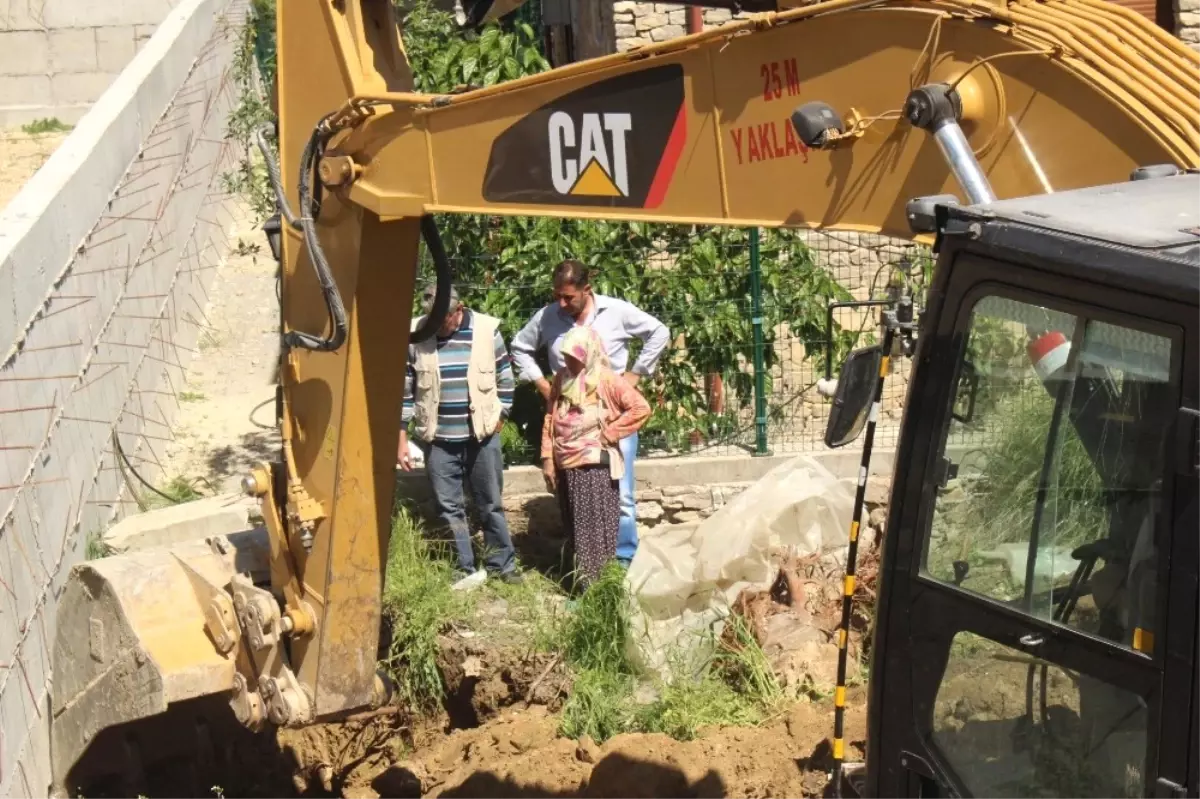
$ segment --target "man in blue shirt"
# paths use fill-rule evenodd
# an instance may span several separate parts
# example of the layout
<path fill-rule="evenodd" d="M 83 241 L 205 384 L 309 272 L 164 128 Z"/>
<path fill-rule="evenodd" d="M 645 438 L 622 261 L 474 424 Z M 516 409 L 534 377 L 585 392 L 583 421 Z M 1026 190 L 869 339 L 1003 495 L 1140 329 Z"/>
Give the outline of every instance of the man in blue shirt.
<path fill-rule="evenodd" d="M 466 309 L 452 289 L 449 313 L 435 337 L 409 347 L 398 456 L 401 469 L 412 470 L 406 427 L 412 422 L 415 435 L 423 451 L 439 517 L 454 533 L 459 562 L 464 578 L 476 572 L 464 499 L 464 481 L 469 487 L 483 524 L 487 568 L 506 582 L 522 581 L 516 570 L 515 555 L 502 504 L 503 454 L 499 432 L 511 408 L 514 383 L 509 354 L 499 331 L 499 319 Z M 423 292 L 425 315 L 431 310 L 437 287 L 430 285 Z M 423 317 L 413 321 L 414 330 L 421 322 Z"/>
<path fill-rule="evenodd" d="M 595 293 L 590 285 L 587 267 L 578 261 L 567 259 L 555 267 L 553 279 L 555 302 L 539 310 L 512 341 L 512 354 L 522 380 L 534 382 L 544 398 L 548 400 L 552 375 L 546 376 L 537 364 L 536 353 L 544 351 L 553 373 L 564 367 L 560 347 L 561 340 L 573 326 L 592 326 L 603 341 L 613 369 L 635 387 L 642 377 L 652 375 L 670 340 L 669 330 L 661 321 L 626 301 Z M 620 449 L 626 466 L 621 483 L 621 517 L 617 547 L 617 560 L 627 568 L 638 547 L 634 470 L 639 437 L 636 433 L 620 441 Z M 629 366 L 629 342 L 639 338 L 644 344 L 637 360 Z"/>

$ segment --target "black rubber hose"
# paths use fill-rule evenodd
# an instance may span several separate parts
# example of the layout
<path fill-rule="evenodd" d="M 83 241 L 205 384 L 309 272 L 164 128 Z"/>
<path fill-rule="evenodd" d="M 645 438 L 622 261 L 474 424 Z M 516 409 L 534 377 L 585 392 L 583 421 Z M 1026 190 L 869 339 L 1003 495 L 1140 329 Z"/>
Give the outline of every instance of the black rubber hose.
<path fill-rule="evenodd" d="M 315 220 L 320 210 L 320 198 L 314 194 L 315 175 L 316 167 L 328 133 L 323 120 L 314 128 L 301 159 L 299 182 L 299 192 L 302 215 L 299 220 L 312 264 L 325 299 L 334 333 L 327 339 L 298 331 L 288 331 L 284 337 L 284 346 L 317 351 L 336 351 L 343 345 L 347 335 L 347 320 L 345 308 L 328 262 L 318 239 Z"/>
<path fill-rule="evenodd" d="M 445 320 L 449 312 L 450 292 L 453 281 L 453 273 L 435 219 L 430 215 L 423 215 L 420 222 L 422 236 L 434 262 L 436 274 L 436 293 L 432 308 L 419 328 L 410 334 L 410 343 L 420 343 L 435 335 Z"/>
<path fill-rule="evenodd" d="M 288 204 L 282 184 L 279 167 L 274 154 L 266 140 L 266 134 L 274 131 L 275 123 L 268 122 L 258 128 L 254 135 L 255 141 L 263 156 L 268 174 L 269 181 L 273 189 L 278 207 L 286 220 L 294 229 L 301 229 L 301 225 Z"/>

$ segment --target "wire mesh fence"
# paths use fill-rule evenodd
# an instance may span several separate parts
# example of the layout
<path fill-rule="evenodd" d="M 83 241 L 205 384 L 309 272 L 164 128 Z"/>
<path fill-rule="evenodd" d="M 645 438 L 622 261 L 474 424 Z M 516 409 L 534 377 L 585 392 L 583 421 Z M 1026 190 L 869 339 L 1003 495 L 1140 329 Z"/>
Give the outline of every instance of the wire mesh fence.
<path fill-rule="evenodd" d="M 852 349 L 879 340 L 880 307 L 848 307 L 835 304 L 888 299 L 907 289 L 920 307 L 933 262 L 926 248 L 906 241 L 853 232 L 762 230 L 451 216 L 441 222 L 459 293 L 467 307 L 498 317 L 507 344 L 541 307 L 552 302 L 552 268 L 565 257 L 577 258 L 588 267 L 595 292 L 626 300 L 662 321 L 670 330 L 670 344 L 657 363 L 654 375 L 638 385 L 655 410 L 640 436 L 641 457 L 809 452 L 821 447 L 830 402 L 816 392 L 816 383 Z M 534 387 L 518 378 L 518 387 L 504 441 L 509 464 L 535 461 L 544 406 Z M 893 443 L 907 387 L 907 364 L 896 358 L 896 369 L 886 388 L 877 442 L 884 446 Z M 641 341 L 631 343 L 630 365 L 641 350 Z M 433 271 L 425 262 L 425 278 Z"/>

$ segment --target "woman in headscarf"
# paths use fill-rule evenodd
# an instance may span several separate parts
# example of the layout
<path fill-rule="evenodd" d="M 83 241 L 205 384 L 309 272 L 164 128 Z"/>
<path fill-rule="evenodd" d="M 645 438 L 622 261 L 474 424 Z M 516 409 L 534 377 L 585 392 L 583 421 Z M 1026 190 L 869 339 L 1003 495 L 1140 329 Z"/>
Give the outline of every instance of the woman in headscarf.
<path fill-rule="evenodd" d="M 602 340 L 591 327 L 575 326 L 564 336 L 561 346 L 565 367 L 556 374 L 551 389 L 543 430 L 542 452 L 543 470 L 548 489 L 558 494 L 565 524 L 573 539 L 581 583 L 586 587 L 615 555 L 620 514 L 618 485 L 625 468 L 617 442 L 640 429 L 651 414 L 650 406 L 639 391 L 612 371 Z"/>

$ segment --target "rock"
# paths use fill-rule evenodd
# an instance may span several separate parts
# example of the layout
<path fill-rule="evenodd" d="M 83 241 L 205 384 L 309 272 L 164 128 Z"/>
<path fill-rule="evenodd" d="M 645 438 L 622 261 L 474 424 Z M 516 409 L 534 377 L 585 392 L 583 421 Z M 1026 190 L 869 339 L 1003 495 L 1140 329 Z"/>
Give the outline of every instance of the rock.
<path fill-rule="evenodd" d="M 618 0 L 612 5 L 614 12 L 621 13 L 626 12 L 633 13 L 637 11 L 640 4 L 631 0 Z"/>
<path fill-rule="evenodd" d="M 698 511 L 690 510 L 683 510 L 676 513 L 672 514 L 672 521 L 681 524 L 701 521 L 703 517 Z"/>
<path fill-rule="evenodd" d="M 668 23 L 682 26 L 686 24 L 686 11 L 682 10 L 675 10 L 668 12 Z"/>
<path fill-rule="evenodd" d="M 685 495 L 677 499 L 682 510 L 701 510 L 709 508 L 713 505 L 712 493 L 706 492 Z"/>
<path fill-rule="evenodd" d="M 680 497 L 699 492 L 706 490 L 703 486 L 685 485 L 678 485 L 676 486 L 664 486 L 661 490 L 663 497 L 670 498 Z"/>
<path fill-rule="evenodd" d="M 864 498 L 866 503 L 871 506 L 876 506 L 885 505 L 889 502 L 890 496 L 890 479 L 878 476 L 870 476 L 868 479 Z"/>
<path fill-rule="evenodd" d="M 638 502 L 636 505 L 636 518 L 641 521 L 652 522 L 662 519 L 664 515 L 664 509 L 659 503 L 651 502 Z"/>
<path fill-rule="evenodd" d="M 581 762 L 591 764 L 595 764 L 599 761 L 601 753 L 599 746 L 593 740 L 589 735 L 584 735 L 578 741 L 576 752 L 576 758 Z"/>
<path fill-rule="evenodd" d="M 859 551 L 869 550 L 875 547 L 878 535 L 875 528 L 868 526 L 861 529 L 859 536 Z"/>
<path fill-rule="evenodd" d="M 638 502 L 660 502 L 663 500 L 664 496 L 662 491 L 657 489 L 647 489 L 636 492 L 636 498 Z"/>
<path fill-rule="evenodd" d="M 650 37 L 652 41 L 659 42 L 665 41 L 685 35 L 685 29 L 680 25 L 668 25 L 661 26 L 650 30 Z"/>
<path fill-rule="evenodd" d="M 668 24 L 667 14 L 657 13 L 647 13 L 636 17 L 636 27 L 639 32 L 652 30 Z"/>
<path fill-rule="evenodd" d="M 783 653 L 772 665 L 780 677 L 781 687 L 795 691 L 807 685 L 821 691 L 828 691 L 836 684 L 838 649 L 835 644 L 815 641 L 800 644 L 797 649 Z"/>
<path fill-rule="evenodd" d="M 615 36 L 619 38 L 626 38 L 635 36 L 637 32 L 634 24 L 623 24 L 617 23 L 615 26 Z"/>

